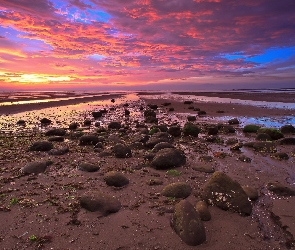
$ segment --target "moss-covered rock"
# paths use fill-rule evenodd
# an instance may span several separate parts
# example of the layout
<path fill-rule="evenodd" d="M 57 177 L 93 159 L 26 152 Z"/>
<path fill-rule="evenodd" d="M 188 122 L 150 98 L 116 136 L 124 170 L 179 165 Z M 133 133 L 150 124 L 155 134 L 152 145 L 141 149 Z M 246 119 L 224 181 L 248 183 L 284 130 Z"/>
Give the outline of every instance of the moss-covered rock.
<path fill-rule="evenodd" d="M 198 135 L 201 131 L 201 130 L 197 125 L 190 122 L 188 122 L 184 125 L 183 129 L 183 133 L 185 136 L 189 136 L 198 137 Z"/>
<path fill-rule="evenodd" d="M 269 135 L 273 140 L 277 140 L 283 138 L 284 136 L 280 130 L 273 128 L 261 128 L 259 129 L 258 129 L 257 133 L 265 133 Z"/>
<path fill-rule="evenodd" d="M 249 125 L 245 125 L 243 129 L 243 132 L 246 133 L 256 133 L 260 128 L 260 126 L 259 125 L 251 124 L 247 124 Z"/>
<path fill-rule="evenodd" d="M 185 164 L 186 162 L 186 158 L 185 154 L 181 151 L 177 149 L 171 148 L 164 148 L 157 152 L 155 156 L 151 162 L 151 166 L 157 169 L 170 169 L 175 167 L 179 167 Z"/>
<path fill-rule="evenodd" d="M 192 192 L 192 188 L 187 183 L 183 182 L 175 182 L 177 183 L 172 183 L 164 187 L 164 188 L 162 191 L 162 195 L 167 197 L 184 198 L 188 197 L 191 193 Z"/>

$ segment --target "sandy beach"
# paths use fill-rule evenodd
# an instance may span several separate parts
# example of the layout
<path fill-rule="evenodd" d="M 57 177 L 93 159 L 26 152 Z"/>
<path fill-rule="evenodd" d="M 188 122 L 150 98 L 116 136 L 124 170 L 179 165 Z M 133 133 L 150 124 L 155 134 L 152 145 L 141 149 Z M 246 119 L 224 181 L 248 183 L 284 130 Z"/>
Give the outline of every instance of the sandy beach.
<path fill-rule="evenodd" d="M 77 128 L 69 127 L 74 120 L 68 118 L 62 123 L 49 124 L 32 133 L 1 135 L 0 176 L 0 244 L 3 249 L 121 249 L 217 249 L 294 249 L 295 221 L 294 213 L 295 197 L 294 131 L 279 130 L 285 122 L 270 135 L 264 130 L 264 142 L 257 139 L 259 132 L 244 132 L 245 125 L 236 121 L 220 120 L 221 117 L 275 117 L 294 116 L 294 110 L 259 107 L 230 103 L 200 102 L 194 101 L 187 104 L 182 100 L 155 98 L 155 93 L 141 93 L 138 100 L 108 105 L 106 111 L 95 115 L 90 110 L 79 119 Z M 13 117 L 19 112 L 28 112 L 46 108 L 94 101 L 121 97 L 115 94 L 104 97 L 89 97 L 57 102 L 0 106 L 0 114 Z M 234 98 L 245 100 L 272 101 L 292 103 L 295 94 L 274 93 L 270 94 L 226 93 L 202 93 L 192 95 Z M 227 180 L 211 186 L 218 189 L 208 199 L 209 184 L 221 176 Z M 188 120 L 195 125 L 196 134 L 187 134 L 184 125 Z M 180 204 L 195 208 L 189 218 L 185 217 L 188 212 Z M 199 209 L 199 201 L 205 201 L 205 208 Z M 235 188 L 230 190 L 227 184 L 232 181 Z M 41 118 L 52 117 L 52 114 L 44 114 Z M 204 229 L 205 238 L 199 238 Z M 237 200 L 247 205 L 246 209 Z M 202 216 L 204 211 L 210 218 Z M 87 119 L 90 123 L 82 124 Z M 180 186 L 175 191 L 173 186 Z"/>

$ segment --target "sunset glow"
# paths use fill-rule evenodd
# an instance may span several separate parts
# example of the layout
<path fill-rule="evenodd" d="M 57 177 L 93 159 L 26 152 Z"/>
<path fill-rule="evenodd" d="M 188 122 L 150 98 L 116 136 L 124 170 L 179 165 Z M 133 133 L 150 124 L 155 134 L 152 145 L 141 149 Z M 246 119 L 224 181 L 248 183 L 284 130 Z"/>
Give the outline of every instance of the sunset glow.
<path fill-rule="evenodd" d="M 254 88 L 295 87 L 295 0 L 285 0 L 281 1 L 267 0 L 234 1 L 228 0 L 132 0 L 128 1 L 114 0 L 40 0 L 36 1 L 22 0 L 0 0 L 0 90 L 21 89 L 96 89 L 100 90 L 133 89 L 183 89 Z"/>

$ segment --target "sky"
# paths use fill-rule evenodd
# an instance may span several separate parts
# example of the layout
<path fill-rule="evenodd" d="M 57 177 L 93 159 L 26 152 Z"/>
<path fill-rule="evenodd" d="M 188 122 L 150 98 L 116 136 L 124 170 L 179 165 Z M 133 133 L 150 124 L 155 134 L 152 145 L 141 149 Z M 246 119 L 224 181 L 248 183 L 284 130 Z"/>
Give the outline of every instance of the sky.
<path fill-rule="evenodd" d="M 22 89 L 33 90 L 64 90 L 68 89 L 87 90 L 188 90 L 211 89 L 267 88 L 295 87 L 295 0 L 249 0 L 245 1 L 227 0 L 38 0 L 0 0 L 0 90 Z"/>

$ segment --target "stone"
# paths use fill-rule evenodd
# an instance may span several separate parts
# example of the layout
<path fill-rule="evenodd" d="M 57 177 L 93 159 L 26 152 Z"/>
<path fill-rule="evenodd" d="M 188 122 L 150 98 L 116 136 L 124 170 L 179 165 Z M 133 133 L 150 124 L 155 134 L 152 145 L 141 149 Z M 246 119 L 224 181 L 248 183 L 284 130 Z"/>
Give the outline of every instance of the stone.
<path fill-rule="evenodd" d="M 127 186 L 125 185 L 129 184 L 129 180 L 121 173 L 115 171 L 111 171 L 106 173 L 104 179 L 106 183 L 109 186 L 120 187 Z"/>
<path fill-rule="evenodd" d="M 259 133 L 259 135 L 258 133 L 255 139 L 255 140 L 260 141 L 272 141 L 272 139 L 270 135 L 265 133 Z"/>
<path fill-rule="evenodd" d="M 121 205 L 120 201 L 116 198 L 108 194 L 103 193 L 98 191 L 88 191 L 81 196 L 80 201 L 80 205 L 87 210 L 93 212 L 98 211 L 103 215 L 105 216 L 111 213 L 115 213 L 119 211 L 121 207 Z"/>
<path fill-rule="evenodd" d="M 228 124 L 232 125 L 236 125 L 239 124 L 239 120 L 237 118 L 233 118 L 233 119 L 228 120 Z"/>
<path fill-rule="evenodd" d="M 18 120 L 16 124 L 20 126 L 25 126 L 26 125 L 26 121 L 21 119 L 22 120 Z"/>
<path fill-rule="evenodd" d="M 46 130 L 45 136 L 64 136 L 66 134 L 66 130 L 62 128 L 54 128 L 56 129 L 51 129 L 47 131 Z"/>
<path fill-rule="evenodd" d="M 34 142 L 29 148 L 29 151 L 48 151 L 52 149 L 53 148 L 53 144 L 51 142 L 45 141 L 36 141 L 38 142 Z"/>
<path fill-rule="evenodd" d="M 173 126 L 169 127 L 168 131 L 167 132 L 171 135 L 175 137 L 177 137 L 181 135 L 181 130 L 180 126 L 176 125 L 177 126 Z"/>
<path fill-rule="evenodd" d="M 193 101 L 186 100 L 185 102 L 184 100 L 184 104 L 190 105 L 193 104 Z"/>
<path fill-rule="evenodd" d="M 189 136 L 198 137 L 198 135 L 201 131 L 201 130 L 197 125 L 190 122 L 189 122 L 185 123 L 185 124 L 183 128 L 183 133 L 185 136 Z"/>
<path fill-rule="evenodd" d="M 241 155 L 241 157 L 240 155 L 238 159 L 243 162 L 251 163 L 252 159 L 244 155 Z"/>
<path fill-rule="evenodd" d="M 102 117 L 102 112 L 100 111 L 94 111 L 93 110 L 92 115 L 94 118 L 94 119 L 98 119 L 98 118 Z"/>
<path fill-rule="evenodd" d="M 62 147 L 64 148 L 56 149 L 52 149 L 47 153 L 50 155 L 63 155 L 69 152 L 69 148 L 67 147 Z"/>
<path fill-rule="evenodd" d="M 84 119 L 84 123 L 83 121 L 84 126 L 91 126 L 91 122 L 92 124 L 91 120 L 87 119 L 85 121 Z"/>
<path fill-rule="evenodd" d="M 47 118 L 43 118 L 40 120 L 41 124 L 42 125 L 49 125 L 51 122 L 51 120 Z"/>
<path fill-rule="evenodd" d="M 205 229 L 200 216 L 191 203 L 185 200 L 181 200 L 175 207 L 175 210 L 171 222 L 171 226 L 178 236 L 187 244 L 193 246 L 199 245 L 206 241 L 206 234 Z"/>
<path fill-rule="evenodd" d="M 235 133 L 236 131 L 234 127 L 230 125 L 224 125 L 221 127 L 221 131 L 226 134 Z"/>
<path fill-rule="evenodd" d="M 151 166 L 156 169 L 170 169 L 175 167 L 179 167 L 185 164 L 186 162 L 186 158 L 185 154 L 181 151 L 177 149 L 171 148 L 164 148 L 157 152 L 155 156 L 151 162 Z"/>
<path fill-rule="evenodd" d="M 52 136 L 54 137 L 50 137 L 49 136 L 48 141 L 52 142 L 50 141 L 61 142 L 62 142 L 66 139 L 62 136 Z"/>
<path fill-rule="evenodd" d="M 146 119 L 144 121 L 147 123 L 153 123 L 157 124 L 158 122 L 158 118 L 157 118 L 153 116 L 149 116 L 144 118 Z"/>
<path fill-rule="evenodd" d="M 289 125 L 285 125 L 280 128 L 281 133 L 286 134 L 294 134 L 295 132 L 295 127 L 293 125 L 287 124 Z"/>
<path fill-rule="evenodd" d="M 172 136 L 165 132 L 159 132 L 154 134 L 148 139 L 149 140 L 145 142 L 145 146 L 150 149 L 151 149 L 157 144 L 161 142 L 171 142 L 172 140 Z"/>
<path fill-rule="evenodd" d="M 54 162 L 50 161 L 35 161 L 33 162 L 27 163 L 20 171 L 25 174 L 33 174 L 31 173 L 37 174 L 45 172 L 45 171 L 49 165 L 50 165 Z"/>
<path fill-rule="evenodd" d="M 209 210 L 208 207 L 207 203 L 204 201 L 200 201 L 196 204 L 195 208 L 196 210 L 199 214 L 202 221 L 207 221 L 211 220 L 211 215 Z"/>
<path fill-rule="evenodd" d="M 121 123 L 116 121 L 113 121 L 108 124 L 108 129 L 120 129 L 121 127 Z"/>
<path fill-rule="evenodd" d="M 272 139 L 273 140 L 277 140 L 283 138 L 284 136 L 281 132 L 280 130 L 273 128 L 261 128 L 256 132 L 259 133 L 265 133 L 269 135 Z"/>
<path fill-rule="evenodd" d="M 192 189 L 189 184 L 188 184 L 184 182 L 175 182 L 177 183 L 172 183 L 165 186 L 161 193 L 163 196 L 167 197 L 182 198 L 186 198 L 191 194 L 192 190 Z"/>
<path fill-rule="evenodd" d="M 278 152 L 271 155 L 271 157 L 275 159 L 282 160 L 288 160 L 289 158 L 288 154 L 283 152 Z"/>
<path fill-rule="evenodd" d="M 75 122 L 72 122 L 69 126 L 70 131 L 71 130 L 74 130 L 78 128 L 79 127 L 79 123 Z"/>
<path fill-rule="evenodd" d="M 203 116 L 207 114 L 206 111 L 201 110 L 199 111 L 198 112 L 198 116 Z"/>
<path fill-rule="evenodd" d="M 166 148 L 174 148 L 174 147 L 171 143 L 167 142 L 161 142 L 157 144 L 156 144 L 152 150 L 153 153 L 156 153 L 160 150 Z"/>
<path fill-rule="evenodd" d="M 192 121 L 196 121 L 196 116 L 193 116 L 189 115 L 188 117 L 187 115 L 187 120 L 191 122 Z"/>
<path fill-rule="evenodd" d="M 295 145 L 295 138 L 291 137 L 286 137 L 288 138 L 283 138 L 278 140 L 277 143 L 280 145 Z"/>
<path fill-rule="evenodd" d="M 95 172 L 99 170 L 100 168 L 100 166 L 84 162 L 82 163 L 80 163 L 78 167 L 79 170 L 87 172 Z"/>
<path fill-rule="evenodd" d="M 217 135 L 219 131 L 218 127 L 216 126 L 211 126 L 213 127 L 208 127 L 207 129 L 208 133 L 207 131 L 208 135 Z"/>
<path fill-rule="evenodd" d="M 206 173 L 213 173 L 215 172 L 215 168 L 209 163 L 203 162 L 198 163 L 195 167 L 194 165 L 192 168 L 193 170 Z"/>
<path fill-rule="evenodd" d="M 249 186 L 242 186 L 243 189 L 249 198 L 249 199 L 253 200 L 257 200 L 259 196 L 257 189 L 253 187 Z"/>
<path fill-rule="evenodd" d="M 269 182 L 267 185 L 267 189 L 271 191 L 280 196 L 295 196 L 295 188 L 294 188 L 290 186 L 284 185 L 278 182 Z"/>
<path fill-rule="evenodd" d="M 132 153 L 130 148 L 123 144 L 119 143 L 115 145 L 112 150 L 115 155 L 115 157 L 120 158 L 128 158 L 132 157 Z"/>
<path fill-rule="evenodd" d="M 124 111 L 124 115 L 127 116 L 131 115 L 130 114 L 130 111 L 126 109 Z"/>
<path fill-rule="evenodd" d="M 243 132 L 246 133 L 256 133 L 260 128 L 260 126 L 253 124 L 247 124 L 249 125 L 245 125 L 243 129 Z"/>
<path fill-rule="evenodd" d="M 228 176 L 224 173 L 218 171 L 213 174 L 209 180 L 205 185 L 203 191 L 201 195 L 202 199 L 208 203 L 216 206 L 224 210 L 231 210 L 240 213 L 244 215 L 250 215 L 252 211 L 252 207 L 251 203 L 248 199 L 247 195 L 239 183 L 233 180 Z"/>
<path fill-rule="evenodd" d="M 149 179 L 146 183 L 147 183 L 147 185 L 151 186 L 162 185 L 163 183 L 164 182 L 160 179 L 156 178 L 151 178 L 153 179 Z"/>
<path fill-rule="evenodd" d="M 148 109 L 144 111 L 144 117 L 156 117 L 156 112 L 150 109 Z"/>
<path fill-rule="evenodd" d="M 98 136 L 94 135 L 84 135 L 80 137 L 79 141 L 79 145 L 93 145 L 93 146 L 97 144 L 99 141 L 99 140 Z"/>

